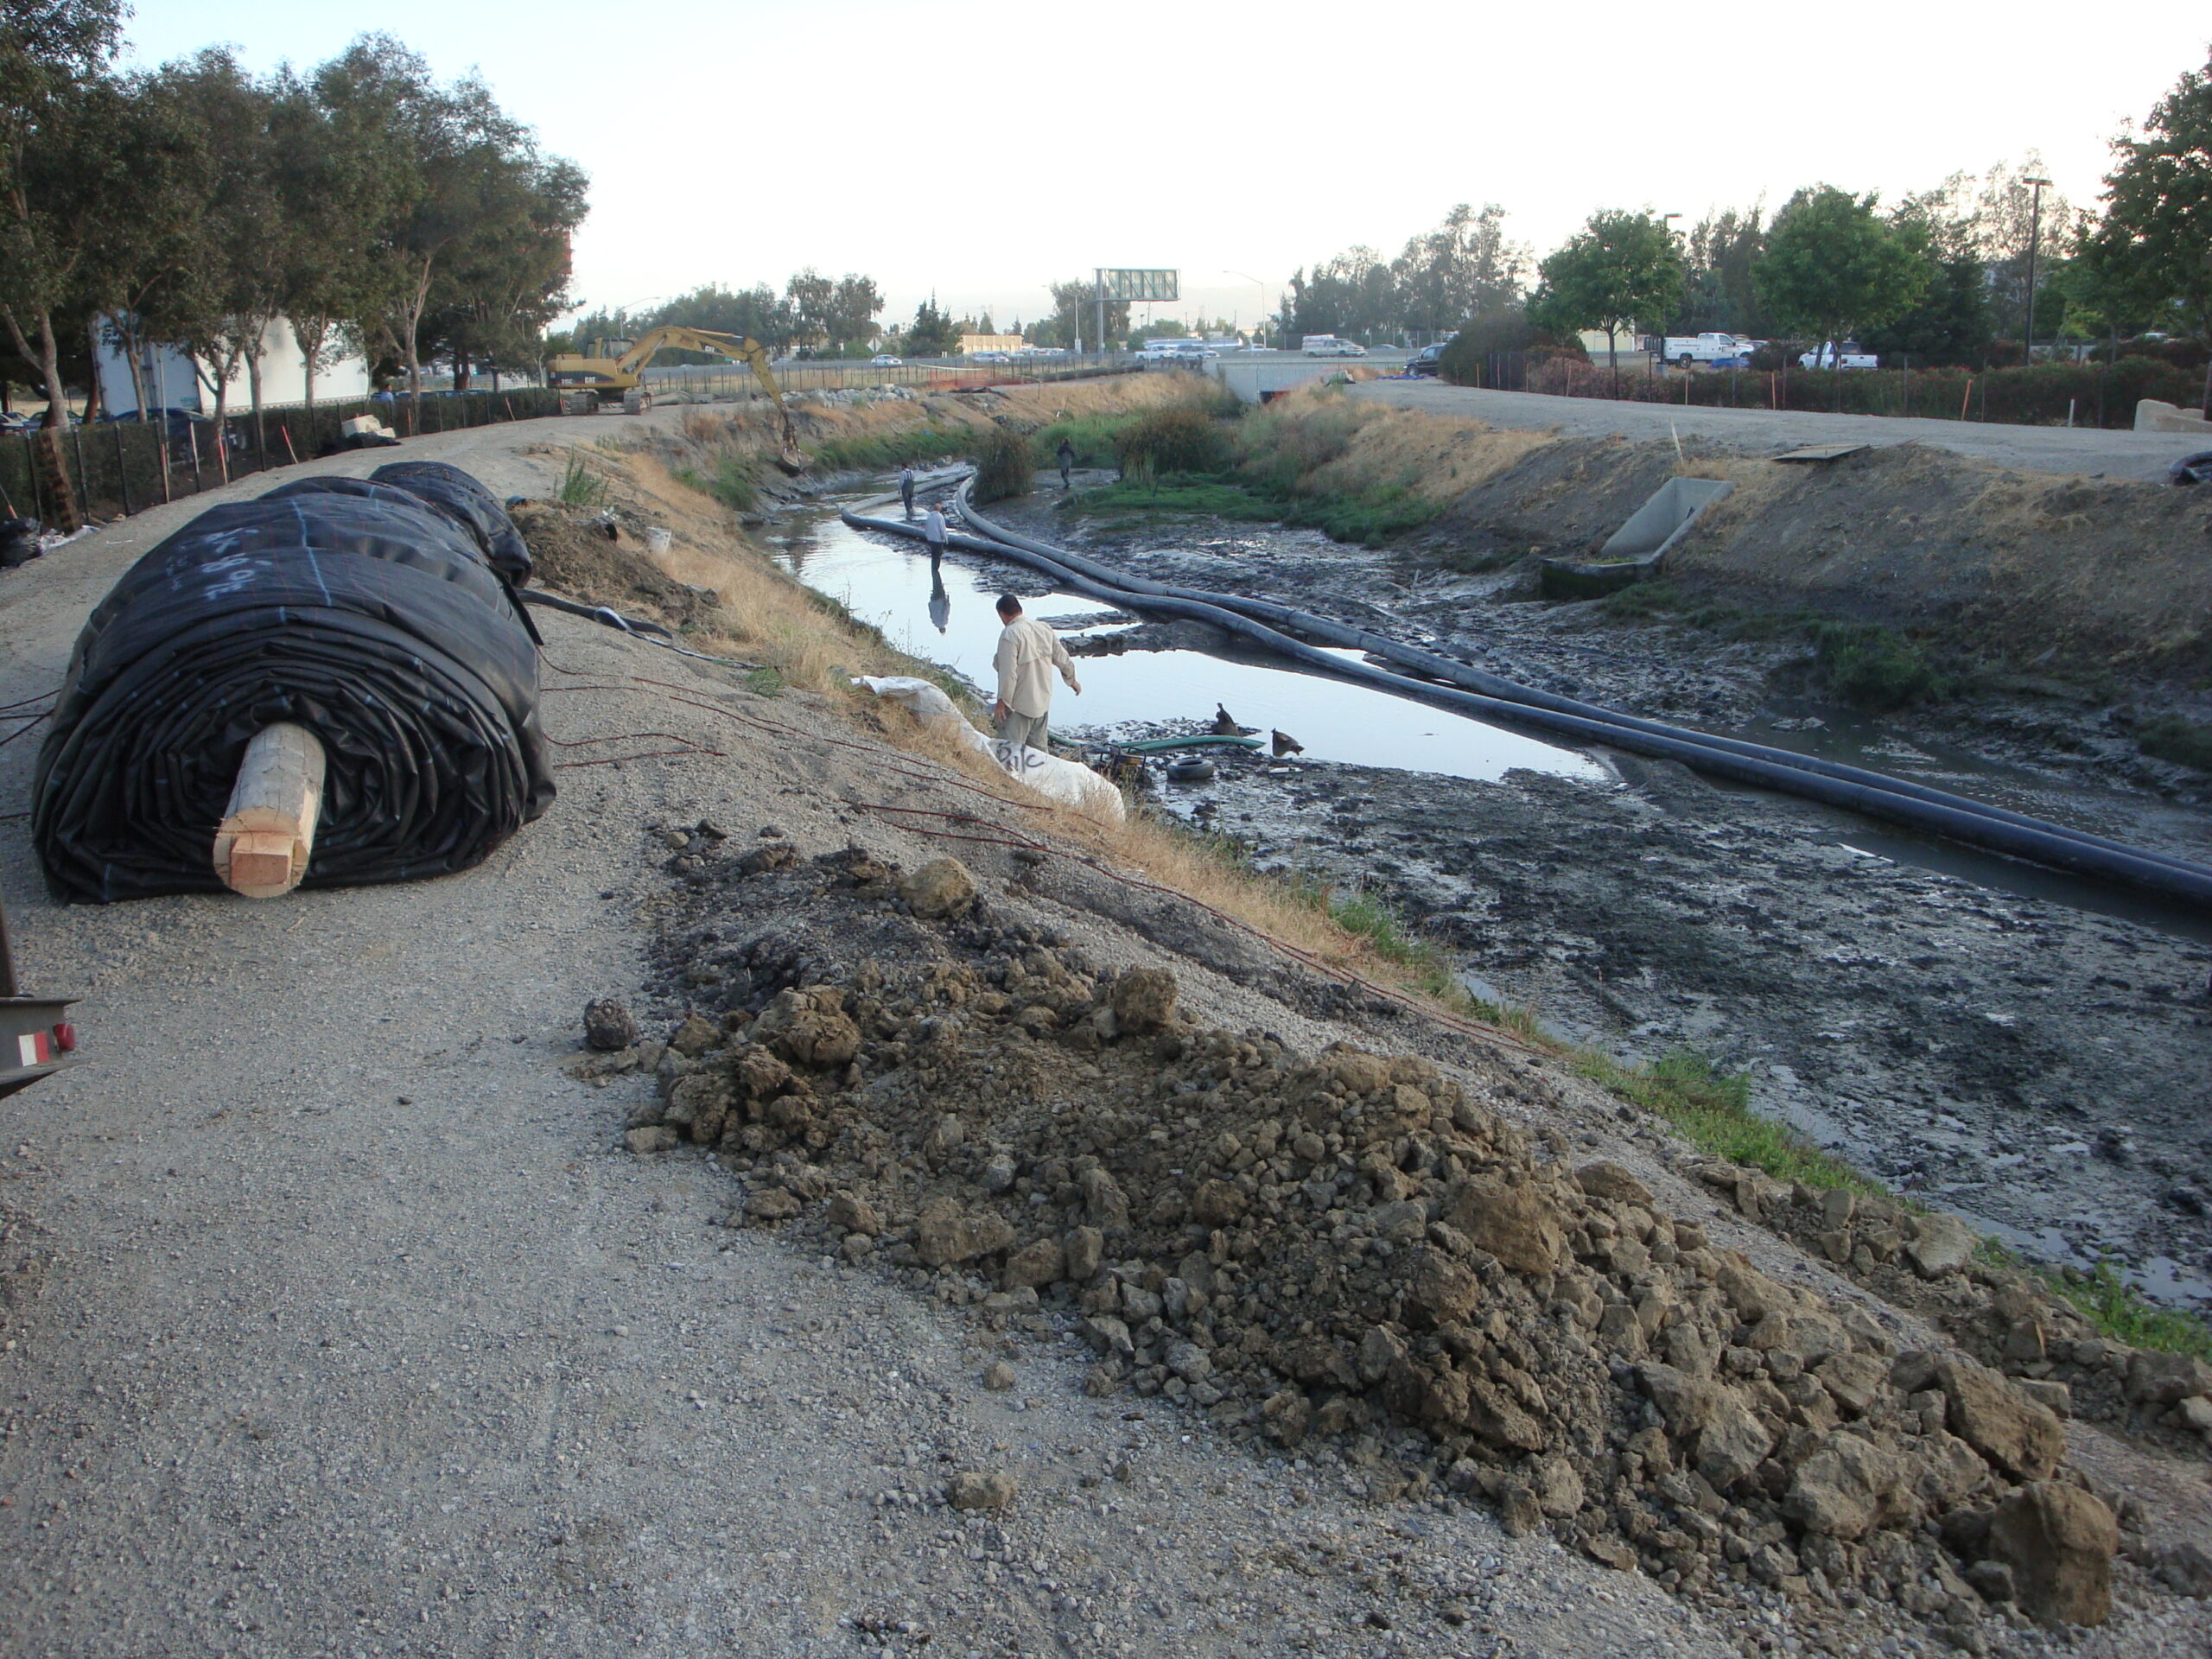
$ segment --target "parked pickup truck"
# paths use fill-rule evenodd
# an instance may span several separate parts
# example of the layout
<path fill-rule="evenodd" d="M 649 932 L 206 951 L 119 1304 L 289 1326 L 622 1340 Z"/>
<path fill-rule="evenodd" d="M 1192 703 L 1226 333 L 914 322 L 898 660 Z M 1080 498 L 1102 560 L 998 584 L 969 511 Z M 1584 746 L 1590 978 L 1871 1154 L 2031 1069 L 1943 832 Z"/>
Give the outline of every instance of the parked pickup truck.
<path fill-rule="evenodd" d="M 1840 366 L 1845 370 L 1874 370 L 1879 367 L 1878 354 L 1863 351 L 1856 341 L 1847 340 L 1842 343 Z M 1802 369 L 1836 368 L 1839 365 L 1836 344 L 1830 340 L 1815 351 L 1800 354 L 1798 360 Z"/>
<path fill-rule="evenodd" d="M 1687 368 L 1697 364 L 1715 366 L 1742 366 L 1747 365 L 1755 346 L 1754 341 L 1724 332 L 1706 332 L 1692 337 L 1666 337 L 1662 354 L 1665 361 Z"/>

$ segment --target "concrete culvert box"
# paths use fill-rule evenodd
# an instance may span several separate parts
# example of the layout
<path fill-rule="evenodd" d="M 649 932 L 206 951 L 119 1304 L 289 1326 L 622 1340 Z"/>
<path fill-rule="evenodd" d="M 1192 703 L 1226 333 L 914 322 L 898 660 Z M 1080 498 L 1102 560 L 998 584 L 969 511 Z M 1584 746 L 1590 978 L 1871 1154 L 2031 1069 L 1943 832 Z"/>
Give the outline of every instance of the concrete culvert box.
<path fill-rule="evenodd" d="M 1595 562 L 1543 561 L 1542 589 L 1548 598 L 1586 598 L 1598 596 L 1657 575 L 1667 556 L 1707 508 L 1733 491 L 1733 481 L 1676 477 L 1669 480 L 1606 541 Z"/>

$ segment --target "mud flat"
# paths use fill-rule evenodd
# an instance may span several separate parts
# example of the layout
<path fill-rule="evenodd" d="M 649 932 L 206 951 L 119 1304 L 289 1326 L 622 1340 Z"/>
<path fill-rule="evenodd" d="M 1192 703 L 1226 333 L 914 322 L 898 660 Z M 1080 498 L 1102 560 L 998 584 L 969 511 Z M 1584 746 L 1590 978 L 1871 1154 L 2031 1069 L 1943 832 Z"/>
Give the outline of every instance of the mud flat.
<path fill-rule="evenodd" d="M 2113 1257 L 2156 1294 L 2189 1304 L 2212 1294 L 2212 1151 L 2202 1079 L 2212 1020 L 2212 924 L 2136 896 L 1898 835 L 1845 813 L 1709 782 L 1676 766 L 1605 753 L 1602 781 L 1526 772 L 1483 782 L 1376 767 L 1225 762 L 1213 785 L 1167 791 L 1177 808 L 1249 843 L 1259 866 L 1374 889 L 1449 949 L 1482 994 L 1531 1007 L 1563 1033 L 1644 1058 L 1689 1046 L 1754 1072 L 1757 1103 L 1901 1189 L 1970 1216 L 2040 1259 L 2078 1264 Z M 2145 756 L 2094 707 L 2023 696 L 1876 721 L 1810 700 L 1801 689 L 1805 647 L 1771 640 L 1717 645 L 1673 626 L 1618 626 L 1588 607 L 1516 601 L 1512 570 L 1460 575 L 1439 569 L 1434 545 L 1389 553 L 1343 547 L 1309 531 L 1185 524 L 1148 535 L 1080 531 L 1069 538 L 1144 575 L 1277 597 L 1454 653 L 1497 671 L 1635 711 L 1829 753 L 2192 858 L 2212 853 L 2198 779 Z M 1407 704 L 1407 731 L 1433 732 L 1452 717 Z M 1031 501 L 1028 524 L 1068 537 L 1046 502 Z M 1231 712 L 1262 730 L 1280 722 L 1255 703 Z"/>

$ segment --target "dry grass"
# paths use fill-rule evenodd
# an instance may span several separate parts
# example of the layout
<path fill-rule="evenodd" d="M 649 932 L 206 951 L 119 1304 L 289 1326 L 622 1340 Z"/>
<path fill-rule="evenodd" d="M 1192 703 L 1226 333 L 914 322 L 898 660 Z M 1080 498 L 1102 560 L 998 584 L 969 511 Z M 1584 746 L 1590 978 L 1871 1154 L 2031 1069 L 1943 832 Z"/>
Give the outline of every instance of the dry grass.
<path fill-rule="evenodd" d="M 1326 441 L 1342 452 L 1306 474 L 1306 487 L 1315 493 L 1353 495 L 1395 485 L 1433 502 L 1446 503 L 1503 474 L 1535 451 L 1557 440 L 1549 432 L 1496 428 L 1477 419 L 1438 415 L 1348 399 L 1324 388 L 1310 388 L 1289 394 L 1269 406 L 1268 414 L 1291 429 L 1335 427 Z"/>

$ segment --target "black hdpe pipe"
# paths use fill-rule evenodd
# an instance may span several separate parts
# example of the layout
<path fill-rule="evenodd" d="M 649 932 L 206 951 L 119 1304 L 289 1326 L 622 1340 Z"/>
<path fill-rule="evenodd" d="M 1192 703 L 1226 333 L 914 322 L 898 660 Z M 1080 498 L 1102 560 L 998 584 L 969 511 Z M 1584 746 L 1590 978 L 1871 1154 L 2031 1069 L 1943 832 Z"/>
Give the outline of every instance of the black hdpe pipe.
<path fill-rule="evenodd" d="M 1697 742 L 1703 747 L 2066 837 L 2084 845 L 2202 874 L 2203 866 L 2039 819 L 1912 781 L 1779 747 L 1675 727 L 1541 690 L 1355 626 L 1262 600 L 1175 587 L 1118 573 L 1110 566 L 1005 529 L 976 512 L 963 486 L 960 505 L 963 516 L 992 540 L 1026 550 L 1136 593 L 1211 603 L 1271 625 L 1335 645 L 1362 650 L 1446 684 L 1517 704 L 1600 721 L 1610 726 Z"/>
<path fill-rule="evenodd" d="M 1704 737 L 1582 705 L 1566 709 L 1433 683 L 1335 657 L 1219 603 L 1260 604 L 1218 594 L 1202 599 L 1156 591 L 1162 584 L 1097 579 L 1027 537 L 988 540 L 954 531 L 947 543 L 966 551 L 1027 563 L 1077 593 L 1109 603 L 1207 622 L 1322 672 L 1455 712 L 1522 725 L 1688 765 L 1700 771 L 1853 810 L 2041 864 L 2117 881 L 2212 907 L 2212 868 L 2152 855 L 1956 798 L 1930 802 L 1878 773 L 1859 772 L 1860 782 L 1789 763 L 1802 759 L 1781 750 L 1746 755 Z M 857 528 L 920 537 L 920 525 L 845 512 L 844 520 Z M 1370 639 L 1377 638 L 1314 617 L 1319 631 Z M 963 512 L 971 522 L 997 531 L 964 503 Z"/>

